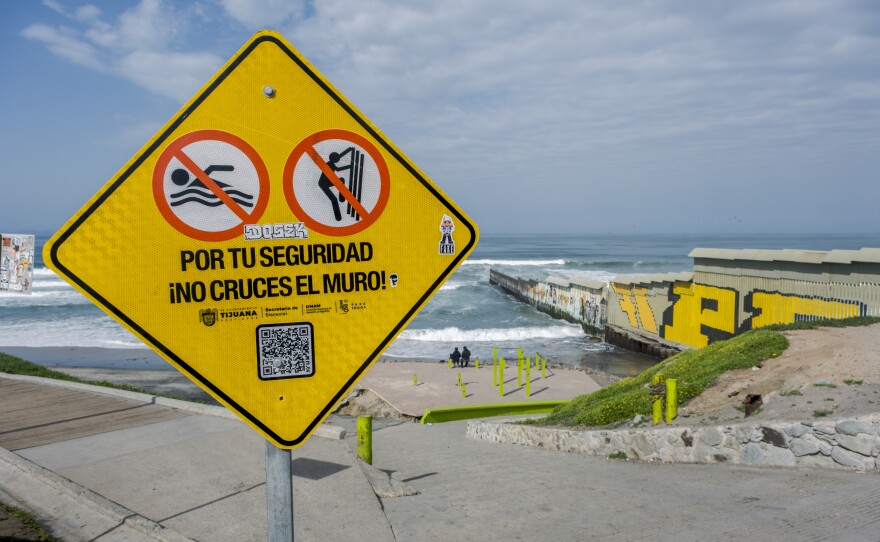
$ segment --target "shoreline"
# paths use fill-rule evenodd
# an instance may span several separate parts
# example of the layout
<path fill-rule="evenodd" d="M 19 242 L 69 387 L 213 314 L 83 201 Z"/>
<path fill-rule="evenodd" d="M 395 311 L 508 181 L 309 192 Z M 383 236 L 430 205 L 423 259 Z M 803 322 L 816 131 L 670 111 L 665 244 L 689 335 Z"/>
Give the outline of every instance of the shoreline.
<path fill-rule="evenodd" d="M 505 402 L 527 400 L 524 387 L 516 385 L 516 368 L 509 365 L 505 374 L 509 390 L 501 399 L 492 383 L 491 363 L 482 363 L 478 371 L 472 363 L 468 368 L 449 370 L 445 360 L 418 358 L 402 358 L 382 356 L 362 377 L 352 391 L 368 389 L 383 397 L 397 410 L 410 416 L 420 416 L 426 409 L 465 404 Z M 0 347 L 0 351 L 75 377 L 92 382 L 106 381 L 119 385 L 131 385 L 149 392 L 178 397 L 210 404 L 219 404 L 213 397 L 150 349 L 82 347 Z M 548 370 L 552 373 L 569 373 L 570 377 L 560 378 L 561 374 L 543 383 L 534 372 L 535 400 L 568 399 L 593 391 L 616 381 L 618 377 L 589 368 L 548 362 Z M 462 399 L 452 375 L 460 371 L 471 385 L 466 399 Z M 413 388 L 413 373 L 418 375 L 419 385 Z"/>

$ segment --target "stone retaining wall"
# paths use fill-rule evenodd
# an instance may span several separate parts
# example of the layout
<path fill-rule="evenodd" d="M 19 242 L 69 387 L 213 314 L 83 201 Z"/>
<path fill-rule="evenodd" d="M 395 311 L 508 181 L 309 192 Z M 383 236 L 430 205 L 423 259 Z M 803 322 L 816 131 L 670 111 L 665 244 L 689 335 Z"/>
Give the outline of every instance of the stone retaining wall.
<path fill-rule="evenodd" d="M 468 422 L 467 438 L 492 442 L 527 445 L 562 451 L 582 453 L 607 457 L 622 452 L 630 459 L 676 463 L 725 463 L 764 466 L 799 466 L 880 472 L 880 413 L 852 419 L 802 422 L 757 423 L 697 428 L 676 427 L 583 431 L 479 421 Z"/>

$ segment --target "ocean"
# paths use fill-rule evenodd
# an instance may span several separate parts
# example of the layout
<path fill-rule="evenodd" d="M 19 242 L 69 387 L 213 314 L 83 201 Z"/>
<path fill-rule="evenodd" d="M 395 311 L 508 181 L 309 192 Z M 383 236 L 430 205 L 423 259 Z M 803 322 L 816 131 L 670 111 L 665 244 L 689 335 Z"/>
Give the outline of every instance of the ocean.
<path fill-rule="evenodd" d="M 389 358 L 432 360 L 445 359 L 454 347 L 467 346 L 473 357 L 491 361 L 495 346 L 502 358 L 515 359 L 519 347 L 531 358 L 538 352 L 550 362 L 591 368 L 620 376 L 633 376 L 658 360 L 588 339 L 579 326 L 547 316 L 488 283 L 489 269 L 524 278 L 545 279 L 548 275 L 589 278 L 606 281 L 618 275 L 690 271 L 693 261 L 687 256 L 695 247 L 828 250 L 880 247 L 880 235 L 760 235 L 586 234 L 512 234 L 500 235 L 484 234 L 472 256 L 451 277 L 383 355 Z M 0 347 L 85 347 L 147 349 L 136 337 L 112 320 L 42 263 L 42 245 L 50 234 L 37 231 L 37 252 L 32 295 L 0 293 Z"/>

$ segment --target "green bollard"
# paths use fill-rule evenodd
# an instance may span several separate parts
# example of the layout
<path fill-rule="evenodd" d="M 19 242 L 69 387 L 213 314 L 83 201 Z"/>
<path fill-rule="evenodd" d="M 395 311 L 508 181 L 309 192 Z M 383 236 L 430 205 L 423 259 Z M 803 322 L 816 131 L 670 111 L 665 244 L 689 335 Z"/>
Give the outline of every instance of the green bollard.
<path fill-rule="evenodd" d="M 666 423 L 671 423 L 677 416 L 677 404 L 678 400 L 677 395 L 677 380 L 673 379 L 666 380 L 666 391 L 667 395 L 666 400 Z"/>
<path fill-rule="evenodd" d="M 517 373 L 517 384 L 520 388 L 522 385 L 522 378 L 523 364 L 523 360 L 521 357 L 519 360 L 518 358 Z"/>
<path fill-rule="evenodd" d="M 466 384 L 462 384 L 464 385 L 461 385 L 461 390 L 462 398 L 465 398 L 466 396 Z"/>
<path fill-rule="evenodd" d="M 448 366 L 451 370 L 453 367 L 453 363 L 451 359 L 448 359 Z"/>
<path fill-rule="evenodd" d="M 358 457 L 368 464 L 372 465 L 372 416 L 358 416 Z"/>
<path fill-rule="evenodd" d="M 497 376 L 498 368 L 497 359 L 493 359 L 493 386 L 497 386 L 498 384 L 498 380 Z"/>
<path fill-rule="evenodd" d="M 479 358 L 475 358 L 475 368 L 478 369 L 479 369 Z"/>
<path fill-rule="evenodd" d="M 542 367 L 541 369 L 542 379 L 545 379 L 546 377 L 546 358 L 542 358 Z"/>
<path fill-rule="evenodd" d="M 662 393 L 653 391 L 652 392 L 653 399 L 652 402 L 652 421 L 653 425 L 657 425 L 663 420 L 663 398 Z M 653 374 L 651 383 L 654 388 L 658 390 L 660 389 L 664 382 L 664 376 L 658 373 L 654 375 Z"/>
<path fill-rule="evenodd" d="M 529 359 L 527 357 L 526 374 L 526 397 L 530 397 L 530 384 L 531 380 L 530 375 L 530 370 L 531 364 Z"/>
<path fill-rule="evenodd" d="M 413 382 L 414 386 L 416 386 L 418 385 L 417 374 L 414 373 L 413 378 Z"/>
<path fill-rule="evenodd" d="M 457 378 L 457 385 L 460 387 L 462 385 L 461 378 L 461 373 L 458 373 Z"/>
<path fill-rule="evenodd" d="M 502 397 L 504 396 L 504 368 L 505 362 L 504 358 L 499 358 L 499 396 Z"/>

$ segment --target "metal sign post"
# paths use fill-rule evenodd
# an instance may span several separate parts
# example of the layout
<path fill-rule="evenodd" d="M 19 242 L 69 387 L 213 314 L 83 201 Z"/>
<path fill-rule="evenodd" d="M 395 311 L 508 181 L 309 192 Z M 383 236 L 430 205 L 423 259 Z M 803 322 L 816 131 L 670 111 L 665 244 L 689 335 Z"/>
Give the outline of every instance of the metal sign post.
<path fill-rule="evenodd" d="M 291 454 L 290 449 L 282 449 L 277 447 L 271 442 L 267 440 L 265 444 L 266 503 L 267 517 L 267 542 L 290 542 L 294 541 L 293 522 L 293 494 L 292 487 Z"/>

